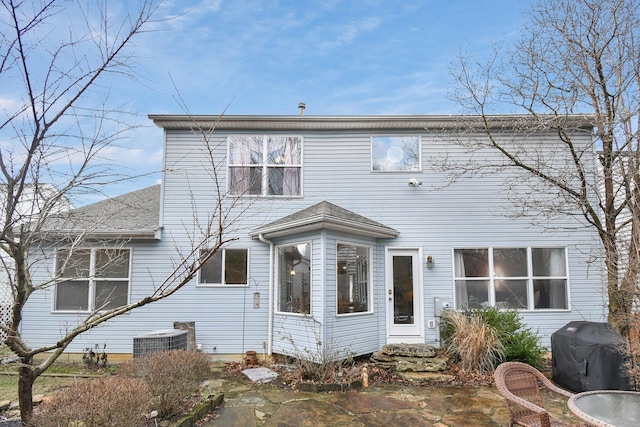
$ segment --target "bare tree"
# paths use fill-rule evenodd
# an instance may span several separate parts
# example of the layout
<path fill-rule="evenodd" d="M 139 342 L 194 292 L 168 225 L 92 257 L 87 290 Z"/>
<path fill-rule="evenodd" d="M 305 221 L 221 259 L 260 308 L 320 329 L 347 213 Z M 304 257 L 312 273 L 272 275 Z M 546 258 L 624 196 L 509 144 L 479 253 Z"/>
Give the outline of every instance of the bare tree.
<path fill-rule="evenodd" d="M 498 153 L 500 162 L 490 164 L 476 155 L 471 163 L 455 165 L 460 168 L 456 174 L 509 168 L 519 170 L 529 186 L 529 192 L 520 191 L 515 200 L 526 210 L 537 211 L 550 216 L 577 212 L 583 224 L 594 229 L 601 240 L 606 271 L 606 290 L 609 307 L 609 322 L 632 344 L 637 335 L 640 259 L 640 189 L 638 140 L 640 120 L 639 106 L 640 74 L 640 3 L 634 0 L 539 0 L 529 12 L 530 21 L 513 47 L 496 49 L 488 61 L 473 63 L 468 55 L 463 55 L 454 73 L 459 85 L 454 97 L 469 111 L 479 115 L 485 138 L 473 139 L 473 149 Z M 501 138 L 493 113 L 518 112 L 527 117 L 520 126 L 520 138 L 527 146 Z M 569 118 L 576 113 L 587 113 L 594 129 L 592 144 L 577 143 Z M 558 138 L 554 149 L 545 155 L 536 152 L 536 142 L 521 137 L 534 132 L 548 132 Z M 597 167 L 600 179 L 595 183 L 589 177 L 594 173 L 593 152 L 597 152 Z M 545 193 L 557 195 L 555 204 Z"/>
<path fill-rule="evenodd" d="M 100 217 L 82 224 L 73 212 L 66 214 L 59 212 L 74 195 L 99 191 L 100 186 L 123 179 L 110 169 L 104 153 L 117 144 L 131 126 L 123 119 L 125 112 L 109 108 L 106 103 L 109 93 L 107 77 L 137 78 L 132 67 L 132 40 L 153 26 L 157 6 L 153 0 L 138 2 L 135 13 L 129 13 L 120 22 L 114 22 L 106 2 L 76 3 L 50 1 L 34 2 L 2 0 L 0 14 L 0 77 L 2 81 L 2 115 L 0 119 L 0 197 L 2 212 L 0 243 L 2 262 L 12 293 L 11 313 L 8 320 L 0 326 L 6 338 L 4 342 L 19 360 L 19 401 L 22 421 L 27 422 L 33 412 L 32 389 L 34 381 L 52 365 L 77 336 L 119 315 L 170 296 L 190 281 L 205 262 L 233 238 L 228 238 L 228 230 L 243 210 L 233 200 L 229 201 L 220 184 L 219 166 L 211 154 L 210 137 L 213 128 L 204 129 L 194 126 L 203 143 L 203 158 L 208 158 L 211 181 L 217 192 L 217 200 L 206 219 L 201 218 L 185 232 L 190 240 L 190 246 L 177 248 L 172 270 L 161 283 L 155 283 L 149 295 L 132 303 L 112 304 L 111 295 L 102 296 L 98 305 L 49 345 L 32 349 L 20 333 L 24 307 L 32 294 L 55 285 L 60 276 L 41 283 L 34 283 L 32 272 L 44 258 L 53 259 L 52 245 L 57 248 L 57 274 L 74 274 L 73 254 L 87 238 L 94 238 L 100 223 Z M 110 262 L 117 264 L 119 257 L 118 245 L 127 245 L 125 235 L 110 242 L 115 249 L 104 251 Z M 118 209 L 116 201 L 109 206 Z M 60 233 L 68 224 L 67 233 Z"/>

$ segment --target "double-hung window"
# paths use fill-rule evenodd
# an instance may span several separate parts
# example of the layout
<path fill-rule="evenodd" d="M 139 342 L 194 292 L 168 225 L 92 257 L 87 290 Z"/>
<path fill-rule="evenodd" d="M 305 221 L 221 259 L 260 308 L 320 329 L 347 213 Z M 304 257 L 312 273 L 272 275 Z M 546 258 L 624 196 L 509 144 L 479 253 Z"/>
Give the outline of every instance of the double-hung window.
<path fill-rule="evenodd" d="M 100 249 L 77 249 L 72 251 L 60 250 L 56 252 L 56 275 L 57 279 L 54 302 L 56 311 L 89 311 L 113 309 L 128 303 L 129 299 L 130 265 L 130 249 Z"/>
<path fill-rule="evenodd" d="M 370 311 L 370 297 L 371 293 L 370 289 L 371 283 L 370 279 L 371 251 L 370 247 L 339 243 L 337 246 L 337 314 L 344 314 Z"/>
<path fill-rule="evenodd" d="M 278 311 L 282 312 L 302 314 L 309 314 L 311 309 L 311 246 L 308 242 L 295 245 L 287 246 L 281 246 L 277 248 L 278 284 Z"/>
<path fill-rule="evenodd" d="M 203 264 L 199 272 L 199 285 L 247 285 L 248 249 L 224 249 L 216 252 Z M 201 259 L 208 254 L 208 250 L 202 250 L 200 254 Z"/>
<path fill-rule="evenodd" d="M 472 249 L 454 249 L 454 283 L 457 309 L 493 306 L 506 309 L 568 309 L 568 281 L 566 261 L 566 250 L 562 248 L 474 248 Z"/>
<path fill-rule="evenodd" d="M 302 158 L 302 138 L 298 136 L 273 136 L 255 135 L 251 136 L 231 135 L 228 140 L 228 166 L 229 188 L 232 194 L 241 195 L 280 196 L 301 196 Z"/>

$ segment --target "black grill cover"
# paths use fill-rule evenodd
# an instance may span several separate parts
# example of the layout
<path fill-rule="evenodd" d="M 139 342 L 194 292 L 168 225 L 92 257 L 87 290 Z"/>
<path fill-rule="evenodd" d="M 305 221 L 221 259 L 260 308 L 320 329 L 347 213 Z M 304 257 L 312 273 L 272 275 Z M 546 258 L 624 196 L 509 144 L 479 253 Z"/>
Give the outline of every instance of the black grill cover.
<path fill-rule="evenodd" d="M 566 389 L 576 392 L 599 390 L 629 390 L 629 384 L 628 377 L 623 374 L 626 358 L 620 351 L 622 339 L 609 323 L 575 321 L 569 323 L 551 335 L 552 365 L 553 380 L 556 384 Z"/>

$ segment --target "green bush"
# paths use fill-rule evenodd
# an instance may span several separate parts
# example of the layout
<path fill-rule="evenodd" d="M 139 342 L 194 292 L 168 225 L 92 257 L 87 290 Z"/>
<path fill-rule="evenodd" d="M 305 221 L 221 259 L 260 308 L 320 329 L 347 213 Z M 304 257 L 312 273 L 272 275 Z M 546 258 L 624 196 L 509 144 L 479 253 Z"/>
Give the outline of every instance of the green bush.
<path fill-rule="evenodd" d="M 149 412 L 148 403 L 151 396 L 147 385 L 142 379 L 130 378 L 122 378 L 113 376 L 84 382 L 77 385 L 63 389 L 44 402 L 37 408 L 28 424 L 29 427 L 58 427 L 62 426 L 105 427 L 115 426 L 124 427 L 138 427 L 144 422 L 144 415 Z"/>
<path fill-rule="evenodd" d="M 168 417 L 179 413 L 184 398 L 197 390 L 200 383 L 206 379 L 210 373 L 211 364 L 210 357 L 204 353 L 180 350 L 175 350 L 167 352 L 154 352 L 121 364 L 117 373 L 124 376 L 144 379 L 152 396 L 151 406 L 162 417 Z"/>
<path fill-rule="evenodd" d="M 546 349 L 540 345 L 537 334 L 524 325 L 518 311 L 514 310 L 500 310 L 494 307 L 490 307 L 479 309 L 471 309 L 461 312 L 465 317 L 480 319 L 496 331 L 499 340 L 504 350 L 504 354 L 498 362 L 507 361 L 518 361 L 539 367 L 542 361 L 542 357 L 545 353 Z M 443 340 L 447 346 L 456 332 L 455 324 L 447 320 L 447 315 L 443 319 L 443 324 L 441 334 Z"/>

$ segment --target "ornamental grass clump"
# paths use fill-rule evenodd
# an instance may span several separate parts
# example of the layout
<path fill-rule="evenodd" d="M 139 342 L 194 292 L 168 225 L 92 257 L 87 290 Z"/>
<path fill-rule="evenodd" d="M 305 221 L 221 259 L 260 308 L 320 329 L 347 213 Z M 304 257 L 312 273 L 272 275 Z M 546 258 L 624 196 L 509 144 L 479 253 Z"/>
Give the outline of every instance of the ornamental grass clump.
<path fill-rule="evenodd" d="M 195 393 L 198 389 L 200 383 L 207 379 L 211 371 L 211 358 L 206 354 L 198 352 L 179 350 L 165 352 L 154 352 L 124 363 L 118 368 L 118 374 L 124 376 L 143 379 L 146 383 L 152 396 L 151 406 L 162 418 L 177 415 L 182 408 L 182 404 L 185 398 Z"/>
<path fill-rule="evenodd" d="M 478 370 L 486 372 L 492 371 L 504 358 L 505 350 L 496 329 L 492 327 L 479 316 L 468 316 L 461 312 L 449 311 L 444 314 L 443 318 L 451 332 L 447 339 L 447 351 L 459 359 L 462 369 L 467 370 Z"/>
<path fill-rule="evenodd" d="M 147 384 L 144 380 L 136 378 L 125 378 L 114 376 L 83 382 L 77 385 L 63 389 L 44 402 L 38 407 L 27 425 L 29 427 L 57 427 L 64 426 L 103 427 L 109 426 L 128 427 L 138 427 L 144 422 L 145 416 L 149 411 L 148 404 L 151 398 Z"/>
<path fill-rule="evenodd" d="M 478 309 L 469 309 L 465 311 L 450 311 L 444 313 L 441 335 L 444 342 L 450 353 L 459 358 L 464 369 L 478 369 L 486 371 L 491 371 L 499 364 L 506 361 L 518 361 L 538 367 L 542 365 L 543 356 L 548 350 L 540 345 L 538 335 L 524 324 L 517 310 L 501 310 L 494 307 L 487 307 Z"/>

